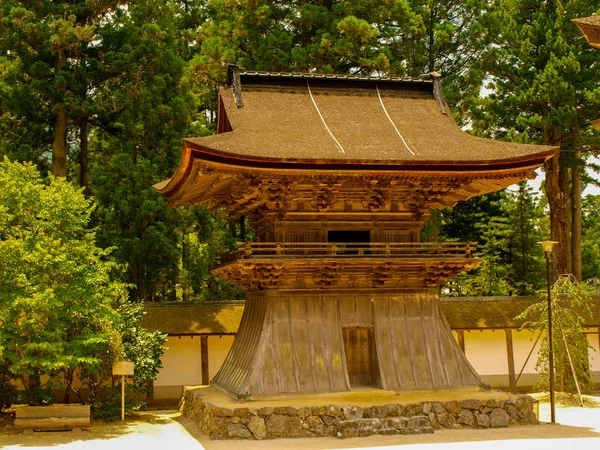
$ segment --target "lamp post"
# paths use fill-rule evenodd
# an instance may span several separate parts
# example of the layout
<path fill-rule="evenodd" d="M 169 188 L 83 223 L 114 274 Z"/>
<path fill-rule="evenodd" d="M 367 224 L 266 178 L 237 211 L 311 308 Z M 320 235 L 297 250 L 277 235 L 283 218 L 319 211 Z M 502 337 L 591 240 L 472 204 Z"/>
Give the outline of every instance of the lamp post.
<path fill-rule="evenodd" d="M 554 359 L 552 333 L 552 317 L 551 300 L 550 265 L 550 259 L 554 244 L 559 243 L 556 241 L 542 241 L 538 244 L 541 244 L 545 255 L 546 263 L 547 285 L 547 298 L 548 320 L 548 332 L 549 354 L 549 380 L 551 419 L 551 423 L 555 423 L 555 409 L 554 386 Z"/>

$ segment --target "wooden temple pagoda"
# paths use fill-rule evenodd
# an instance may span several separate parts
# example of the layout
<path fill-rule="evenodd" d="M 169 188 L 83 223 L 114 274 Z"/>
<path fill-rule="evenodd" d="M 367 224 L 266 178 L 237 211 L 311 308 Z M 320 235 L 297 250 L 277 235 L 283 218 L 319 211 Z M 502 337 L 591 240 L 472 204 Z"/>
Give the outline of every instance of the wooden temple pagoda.
<path fill-rule="evenodd" d="M 494 141 L 468 135 L 452 120 L 437 73 L 422 79 L 367 78 L 342 76 L 230 71 L 230 83 L 219 90 L 217 135 L 183 140 L 182 162 L 173 177 L 155 186 L 171 205 L 204 205 L 233 219 L 246 215 L 256 231 L 257 242 L 243 243 L 236 250 L 225 255 L 213 272 L 247 290 L 246 306 L 237 337 L 222 367 L 210 383 L 237 399 L 261 394 L 335 392 L 370 386 L 389 390 L 463 387 L 483 384 L 455 341 L 439 304 L 439 286 L 447 279 L 478 265 L 473 243 L 420 243 L 420 232 L 432 208 L 443 208 L 465 199 L 495 191 L 535 175 L 534 170 L 555 154 L 555 148 Z"/>
<path fill-rule="evenodd" d="M 598 16 L 593 16 L 581 18 L 573 19 L 572 20 L 579 28 L 586 38 L 590 44 L 592 46 L 600 50 L 600 15 Z"/>

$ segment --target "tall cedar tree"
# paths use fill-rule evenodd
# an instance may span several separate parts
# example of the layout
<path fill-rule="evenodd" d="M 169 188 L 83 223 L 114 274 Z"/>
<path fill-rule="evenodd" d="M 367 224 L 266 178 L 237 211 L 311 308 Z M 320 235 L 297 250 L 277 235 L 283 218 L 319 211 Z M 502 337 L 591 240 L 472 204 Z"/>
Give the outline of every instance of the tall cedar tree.
<path fill-rule="evenodd" d="M 482 109 L 474 112 L 474 129 L 493 138 L 560 146 L 560 153 L 544 165 L 546 176 L 545 189 L 550 210 L 551 238 L 559 242 L 555 254 L 555 267 L 558 274 L 569 273 L 579 266 L 580 254 L 571 255 L 571 235 L 578 236 L 579 231 L 571 228 L 571 199 L 570 180 L 573 180 L 573 192 L 576 197 L 580 189 L 578 185 L 582 165 L 578 160 L 578 152 L 587 148 L 598 148 L 598 138 L 589 133 L 590 119 L 595 119 L 600 108 L 600 89 L 597 84 L 600 77 L 600 53 L 590 47 L 570 19 L 593 14 L 599 6 L 595 0 L 546 1 L 522 0 L 498 0 L 495 7 L 497 28 L 492 29 L 493 45 L 489 47 L 482 61 L 490 82 L 488 87 L 493 93 L 482 101 Z"/>
<path fill-rule="evenodd" d="M 97 25 L 108 20 L 119 2 L 112 0 L 101 0 L 93 2 L 78 0 L 67 2 L 20 0 L 5 0 L 1 7 L 0 52 L 4 89 L 0 90 L 0 104 L 7 106 L 6 117 L 20 124 L 18 131 L 4 123 L 2 128 L 14 136 L 24 140 L 15 150 L 3 144 L 3 152 L 24 159 L 23 150 L 34 151 L 38 164 L 49 166 L 55 176 L 67 176 L 69 121 L 75 121 L 85 130 L 85 121 L 90 116 L 92 104 L 86 100 L 96 66 L 97 51 Z M 51 162 L 45 155 L 51 152 Z"/>
<path fill-rule="evenodd" d="M 493 16 L 490 12 L 493 2 L 489 0 L 409 0 L 413 12 L 419 15 L 423 25 L 423 32 L 411 42 L 404 41 L 390 44 L 393 48 L 398 45 L 404 46 L 404 51 L 407 55 L 407 73 L 413 77 L 424 73 L 437 72 L 442 74 L 444 81 L 444 93 L 453 113 L 454 118 L 463 126 L 468 122 L 468 112 L 474 101 L 478 97 L 484 74 L 477 62 L 491 39 L 489 29 L 493 22 Z M 400 50 L 391 54 L 403 54 Z"/>

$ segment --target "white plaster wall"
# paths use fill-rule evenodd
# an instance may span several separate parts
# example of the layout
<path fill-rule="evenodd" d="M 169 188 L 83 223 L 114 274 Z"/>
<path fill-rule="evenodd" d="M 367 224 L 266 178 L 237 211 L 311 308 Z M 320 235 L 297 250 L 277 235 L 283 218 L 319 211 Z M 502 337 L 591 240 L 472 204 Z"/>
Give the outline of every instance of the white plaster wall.
<path fill-rule="evenodd" d="M 169 336 L 166 345 L 168 348 L 165 352 L 162 358 L 163 367 L 159 372 L 153 386 L 194 385 L 200 385 L 202 380 L 201 371 L 200 336 Z"/>
<path fill-rule="evenodd" d="M 522 331 L 512 330 L 513 342 L 514 361 L 515 369 L 516 378 L 523 367 L 532 348 L 539 334 L 539 331 L 522 330 Z M 536 374 L 538 373 L 535 368 L 537 361 L 541 343 L 543 336 L 538 341 L 523 371 L 523 374 Z"/>
<path fill-rule="evenodd" d="M 464 335 L 465 347 L 465 353 L 467 358 L 471 364 L 480 375 L 487 375 L 508 374 L 508 364 L 506 348 L 505 334 L 503 330 L 485 330 L 483 331 L 465 331 Z"/>
<path fill-rule="evenodd" d="M 589 359 L 591 370 L 594 372 L 600 372 L 600 359 L 599 344 L 600 346 L 598 331 L 589 329 L 591 330 L 585 330 L 589 332 L 587 335 L 588 341 L 592 349 L 589 350 Z M 600 376 L 595 376 L 595 381 L 600 383 Z"/>
<path fill-rule="evenodd" d="M 208 337 L 209 372 L 209 378 L 211 381 L 222 365 L 233 343 L 235 336 L 230 335 L 214 336 L 212 335 Z"/>

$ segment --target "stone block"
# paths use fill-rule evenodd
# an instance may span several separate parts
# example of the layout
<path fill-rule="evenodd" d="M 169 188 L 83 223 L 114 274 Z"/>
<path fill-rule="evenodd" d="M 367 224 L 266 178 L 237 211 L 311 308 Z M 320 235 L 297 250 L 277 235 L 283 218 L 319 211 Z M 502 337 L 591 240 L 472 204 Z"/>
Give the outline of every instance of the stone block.
<path fill-rule="evenodd" d="M 234 409 L 234 415 L 241 418 L 242 417 L 249 415 L 249 409 L 247 408 L 238 408 Z"/>
<path fill-rule="evenodd" d="M 273 413 L 274 414 L 291 416 L 295 416 L 297 415 L 297 411 L 295 408 L 291 407 L 275 407 Z"/>
<path fill-rule="evenodd" d="M 330 404 L 332 405 L 328 405 L 326 414 L 330 416 L 337 417 L 342 417 L 342 409 L 339 407 L 341 406 Z"/>
<path fill-rule="evenodd" d="M 356 429 L 346 429 L 348 430 L 343 430 L 337 431 L 337 432 L 336 436 L 341 439 L 349 438 L 354 437 L 358 437 L 360 432 Z"/>
<path fill-rule="evenodd" d="M 207 403 L 207 408 L 210 415 L 218 417 L 230 417 L 234 415 L 234 414 L 233 410 L 226 408 L 219 407 L 210 403 Z"/>
<path fill-rule="evenodd" d="M 520 411 L 519 410 L 514 404 L 506 404 L 505 407 L 506 412 L 511 416 L 515 415 L 516 416 L 518 415 Z"/>
<path fill-rule="evenodd" d="M 491 427 L 507 427 L 509 424 L 509 416 L 507 412 L 503 409 L 499 408 L 494 408 L 490 414 Z"/>
<path fill-rule="evenodd" d="M 437 421 L 436 415 L 434 412 L 430 412 L 428 416 L 429 419 L 432 426 L 437 429 L 441 428 L 441 427 Z"/>
<path fill-rule="evenodd" d="M 317 416 L 322 416 L 327 414 L 327 408 L 324 406 L 313 406 L 312 409 L 312 415 Z"/>
<path fill-rule="evenodd" d="M 474 423 L 474 417 L 472 411 L 467 409 L 463 409 L 458 416 L 457 421 L 459 424 L 468 426 L 469 427 L 473 427 Z"/>
<path fill-rule="evenodd" d="M 449 401 L 444 404 L 446 410 L 450 413 L 456 416 L 460 413 L 462 409 L 460 403 L 457 401 Z"/>
<path fill-rule="evenodd" d="M 485 404 L 487 407 L 492 409 L 497 408 L 499 407 L 499 403 L 497 400 L 493 399 L 488 399 L 485 403 Z"/>
<path fill-rule="evenodd" d="M 404 414 L 406 417 L 410 417 L 422 414 L 423 412 L 423 405 L 422 403 L 418 403 L 416 404 L 411 404 L 405 405 L 405 410 Z"/>
<path fill-rule="evenodd" d="M 252 417 L 257 417 L 259 416 L 255 416 L 247 415 L 247 416 L 240 418 L 240 423 L 247 426 L 250 422 Z"/>
<path fill-rule="evenodd" d="M 527 414 L 533 410 L 533 398 L 532 398 L 528 396 L 520 396 L 516 399 L 515 404 L 515 406 L 519 409 L 522 414 Z"/>
<path fill-rule="evenodd" d="M 356 406 L 347 405 L 342 408 L 343 414 L 343 418 L 346 420 L 354 420 L 363 418 L 363 415 L 364 411 L 362 407 Z"/>
<path fill-rule="evenodd" d="M 220 417 L 210 416 L 207 421 L 207 429 L 209 433 L 216 433 L 224 435 L 227 435 L 227 428 L 229 424 L 228 419 L 224 417 Z"/>
<path fill-rule="evenodd" d="M 388 409 L 386 405 L 378 405 L 371 407 L 371 411 L 370 418 L 374 418 L 381 419 L 386 418 L 388 415 Z"/>
<path fill-rule="evenodd" d="M 488 428 L 491 426 L 491 420 L 488 414 L 480 413 L 475 415 L 476 422 L 479 427 Z"/>
<path fill-rule="evenodd" d="M 326 427 L 321 418 L 317 416 L 310 416 L 305 419 L 304 424 L 307 430 L 320 436 L 325 435 Z"/>
<path fill-rule="evenodd" d="M 247 426 L 248 429 L 256 439 L 261 440 L 267 436 L 267 430 L 265 421 L 263 418 L 256 416 L 251 416 L 250 420 Z"/>
<path fill-rule="evenodd" d="M 405 417 L 389 417 L 385 419 L 385 421 L 386 427 L 391 428 L 406 428 L 406 427 L 408 423 L 409 419 Z"/>
<path fill-rule="evenodd" d="M 227 429 L 228 437 L 236 439 L 247 439 L 252 437 L 251 433 L 244 425 L 237 423 L 239 424 L 230 424 Z"/>
<path fill-rule="evenodd" d="M 301 419 L 305 419 L 310 416 L 312 412 L 310 407 L 303 407 L 297 409 L 297 416 L 301 418 Z"/>
<path fill-rule="evenodd" d="M 419 429 L 427 427 L 431 427 L 431 424 L 427 416 L 421 415 L 417 415 L 419 416 L 414 416 L 408 419 L 407 428 L 412 429 Z"/>
<path fill-rule="evenodd" d="M 345 430 L 358 429 L 358 425 L 356 420 L 343 420 L 339 422 L 337 426 L 338 430 L 345 431 Z"/>
<path fill-rule="evenodd" d="M 441 412 L 443 413 L 436 414 L 436 418 L 437 422 L 441 427 L 451 429 L 455 425 L 456 421 L 455 417 L 451 414 L 447 412 Z"/>
<path fill-rule="evenodd" d="M 355 421 L 358 429 L 361 430 L 366 430 L 370 431 L 375 430 L 381 428 L 381 422 L 379 419 L 375 418 L 364 418 L 362 419 L 358 419 Z"/>
<path fill-rule="evenodd" d="M 432 405 L 432 411 L 437 414 L 441 413 L 446 412 L 446 410 L 444 406 L 441 402 L 433 402 Z"/>
<path fill-rule="evenodd" d="M 336 426 L 337 428 L 338 423 L 342 421 L 341 417 L 336 417 L 325 415 L 321 417 L 323 422 L 326 426 Z"/>
<path fill-rule="evenodd" d="M 259 416 L 263 417 L 267 417 L 273 414 L 274 412 L 274 408 L 272 407 L 262 407 L 264 408 L 259 408 L 257 412 Z"/>
<path fill-rule="evenodd" d="M 422 410 L 423 414 L 428 415 L 432 410 L 433 406 L 432 402 L 425 402 L 424 401 Z"/>
<path fill-rule="evenodd" d="M 460 402 L 460 404 L 461 408 L 473 410 L 478 410 L 482 405 L 482 404 L 481 400 L 473 399 L 468 399 Z"/>
<path fill-rule="evenodd" d="M 225 440 L 229 439 L 224 435 L 220 433 L 219 433 L 214 432 L 209 434 L 209 439 L 214 440 Z"/>

